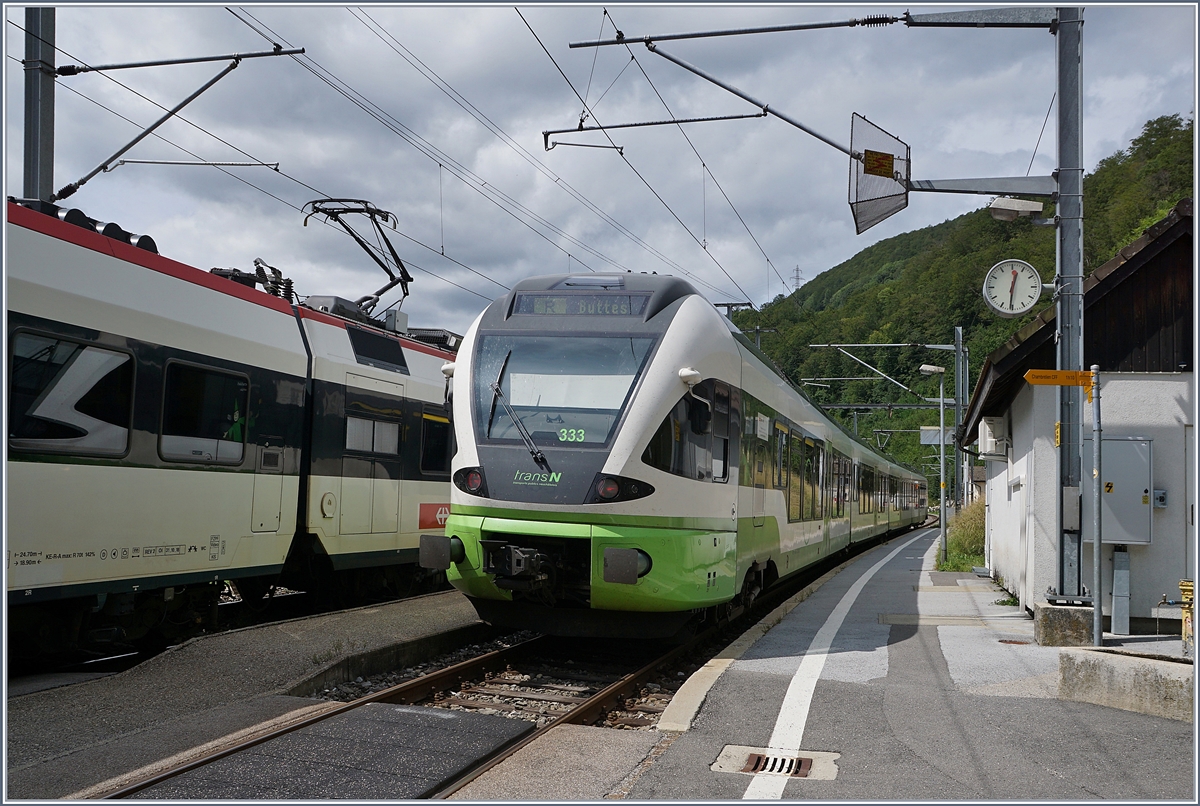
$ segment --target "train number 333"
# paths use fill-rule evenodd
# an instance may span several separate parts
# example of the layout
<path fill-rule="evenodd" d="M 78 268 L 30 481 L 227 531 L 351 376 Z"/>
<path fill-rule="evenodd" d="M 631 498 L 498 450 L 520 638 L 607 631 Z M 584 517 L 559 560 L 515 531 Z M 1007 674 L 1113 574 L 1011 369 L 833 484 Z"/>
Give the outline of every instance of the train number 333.
<path fill-rule="evenodd" d="M 585 441 L 585 429 L 559 429 L 558 434 L 558 438 L 560 442 L 581 442 Z"/>

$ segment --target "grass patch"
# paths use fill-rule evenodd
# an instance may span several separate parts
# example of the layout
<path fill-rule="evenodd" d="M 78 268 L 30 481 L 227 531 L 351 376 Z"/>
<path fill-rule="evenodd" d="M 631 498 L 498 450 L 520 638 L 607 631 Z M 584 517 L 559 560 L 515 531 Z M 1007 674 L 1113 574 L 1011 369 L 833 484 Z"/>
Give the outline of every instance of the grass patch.
<path fill-rule="evenodd" d="M 945 561 L 939 559 L 937 571 L 957 571 L 970 572 L 975 566 L 985 566 L 984 548 L 985 544 L 985 501 L 980 498 L 963 508 L 957 517 L 947 525 L 947 557 Z"/>
<path fill-rule="evenodd" d="M 1009 593 L 1008 597 L 995 600 L 992 604 L 1003 606 L 1009 606 L 1014 607 L 1019 606 L 1019 599 Z"/>

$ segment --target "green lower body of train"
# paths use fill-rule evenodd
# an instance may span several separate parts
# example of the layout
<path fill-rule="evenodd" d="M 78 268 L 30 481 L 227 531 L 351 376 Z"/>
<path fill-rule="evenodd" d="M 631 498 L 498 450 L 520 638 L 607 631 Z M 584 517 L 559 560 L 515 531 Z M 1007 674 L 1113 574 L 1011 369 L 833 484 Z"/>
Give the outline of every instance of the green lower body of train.
<path fill-rule="evenodd" d="M 444 541 L 455 544 L 447 572 L 450 583 L 469 597 L 482 618 L 492 624 L 564 635 L 661 637 L 673 635 L 697 617 L 715 617 L 745 603 L 763 587 L 830 554 L 829 547 L 819 541 L 782 553 L 776 518 L 705 519 L 619 515 L 615 516 L 455 506 L 446 524 Z"/>

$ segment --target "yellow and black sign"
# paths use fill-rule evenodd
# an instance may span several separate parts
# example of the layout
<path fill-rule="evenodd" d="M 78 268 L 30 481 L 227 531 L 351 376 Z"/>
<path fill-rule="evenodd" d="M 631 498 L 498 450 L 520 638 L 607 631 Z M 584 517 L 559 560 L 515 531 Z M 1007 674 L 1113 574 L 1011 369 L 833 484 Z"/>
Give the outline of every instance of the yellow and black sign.
<path fill-rule="evenodd" d="M 1110 481 L 1104 483 L 1104 488 L 1106 493 L 1112 493 L 1114 489 L 1114 483 Z"/>
<path fill-rule="evenodd" d="M 894 156 L 887 153 L 868 150 L 864 150 L 863 159 L 863 166 L 864 174 L 877 176 L 894 179 Z"/>

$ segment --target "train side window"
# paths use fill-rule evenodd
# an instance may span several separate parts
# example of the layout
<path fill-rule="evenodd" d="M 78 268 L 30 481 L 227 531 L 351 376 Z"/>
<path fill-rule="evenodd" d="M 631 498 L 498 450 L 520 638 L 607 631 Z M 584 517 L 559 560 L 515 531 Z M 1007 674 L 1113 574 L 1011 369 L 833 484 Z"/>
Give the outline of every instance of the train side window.
<path fill-rule="evenodd" d="M 453 430 L 449 419 L 440 415 L 422 413 L 422 438 L 420 458 L 420 470 L 424 473 L 448 473 L 450 469 Z"/>
<path fill-rule="evenodd" d="M 62 452 L 120 456 L 128 449 L 132 411 L 134 363 L 130 354 L 31 333 L 17 333 L 12 340 L 9 410 L 9 447 L 16 450 Z"/>
<path fill-rule="evenodd" d="M 373 421 L 362 418 L 347 416 L 346 421 L 347 428 L 346 447 L 347 451 L 354 451 L 371 452 L 373 445 Z"/>
<path fill-rule="evenodd" d="M 712 466 L 713 482 L 726 482 L 729 477 L 729 446 L 731 435 L 731 401 L 730 386 L 721 382 L 714 382 L 712 402 L 712 429 L 713 433 Z"/>
<path fill-rule="evenodd" d="M 176 362 L 167 364 L 166 373 L 160 453 L 165 460 L 237 464 L 242 461 L 248 427 L 254 423 L 249 416 L 247 401 L 250 380 L 244 376 Z"/>
<path fill-rule="evenodd" d="M 823 446 L 821 442 L 806 438 L 804 442 L 805 446 L 804 465 L 804 484 L 805 488 L 803 514 L 805 520 L 818 520 L 822 518 L 822 505 L 820 479 Z"/>
<path fill-rule="evenodd" d="M 397 455 L 399 451 L 399 423 L 373 420 L 351 416 L 347 416 L 346 421 L 347 426 L 346 447 L 347 451 L 371 452 L 380 454 Z"/>
<path fill-rule="evenodd" d="M 803 482 L 802 478 L 803 458 L 803 441 L 800 435 L 793 433 L 790 440 L 789 465 L 790 484 L 788 496 L 788 522 L 795 522 L 802 519 L 802 510 Z"/>

